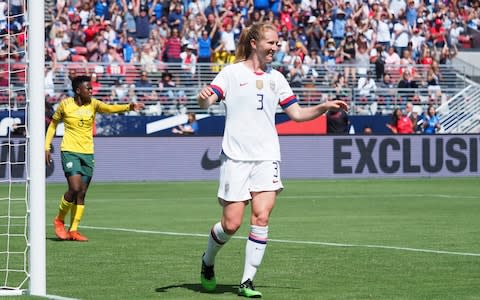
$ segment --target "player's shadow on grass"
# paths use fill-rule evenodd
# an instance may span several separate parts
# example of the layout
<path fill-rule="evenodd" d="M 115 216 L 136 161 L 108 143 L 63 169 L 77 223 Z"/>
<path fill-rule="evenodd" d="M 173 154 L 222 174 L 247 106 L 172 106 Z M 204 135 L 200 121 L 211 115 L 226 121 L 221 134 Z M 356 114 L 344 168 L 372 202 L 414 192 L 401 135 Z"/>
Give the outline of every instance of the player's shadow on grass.
<path fill-rule="evenodd" d="M 218 284 L 217 283 L 216 290 L 212 292 L 208 292 L 204 290 L 200 284 L 196 284 L 184 283 L 185 284 L 172 285 L 156 288 L 155 292 L 163 293 L 168 292 L 169 289 L 180 288 L 182 288 L 190 290 L 196 292 L 208 294 L 232 294 L 237 295 L 238 291 L 238 285 L 234 285 Z M 294 289 L 298 289 L 300 288 L 292 287 L 284 287 L 283 288 Z M 259 287 L 272 287 L 270 286 L 256 286 Z"/>
<path fill-rule="evenodd" d="M 212 292 L 208 292 L 204 290 L 200 284 L 199 284 L 183 283 L 185 284 L 172 285 L 156 288 L 155 292 L 163 293 L 168 292 L 169 289 L 180 288 L 182 288 L 197 292 L 209 294 L 224 294 L 228 293 L 235 294 L 236 296 L 238 289 L 238 285 L 227 285 L 217 284 L 216 289 L 216 290 Z"/>
<path fill-rule="evenodd" d="M 62 240 L 56 237 L 47 237 L 46 240 L 49 240 L 55 242 L 64 242 L 68 240 Z"/>

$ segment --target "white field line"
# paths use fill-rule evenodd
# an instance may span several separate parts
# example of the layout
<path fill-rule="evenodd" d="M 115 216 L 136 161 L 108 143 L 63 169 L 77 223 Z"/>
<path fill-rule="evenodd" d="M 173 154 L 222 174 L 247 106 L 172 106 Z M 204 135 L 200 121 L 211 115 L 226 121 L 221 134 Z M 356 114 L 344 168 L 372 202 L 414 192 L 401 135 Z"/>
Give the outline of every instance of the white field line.
<path fill-rule="evenodd" d="M 73 298 L 65 297 L 56 295 L 52 295 L 48 294 L 43 298 L 45 298 L 53 300 L 78 300 L 77 298 Z"/>
<path fill-rule="evenodd" d="M 438 198 L 451 199 L 471 199 L 480 200 L 480 196 L 476 195 L 459 195 L 437 194 L 393 194 L 391 195 L 369 195 L 368 198 L 391 198 L 395 197 L 408 198 L 412 197 L 423 198 L 431 198 L 434 200 L 438 200 Z M 337 195 L 305 195 L 301 196 L 295 195 L 288 195 L 282 196 L 281 193 L 278 197 L 279 202 L 283 199 L 300 199 L 298 200 L 307 199 L 353 199 L 365 196 L 361 194 Z M 176 200 L 207 200 L 212 199 L 216 201 L 215 194 L 210 197 L 196 197 L 192 196 L 180 197 L 176 198 Z M 106 202 L 117 201 L 122 200 L 117 198 L 103 198 L 99 199 L 91 198 L 90 202 Z M 160 194 L 159 198 L 134 198 L 133 201 L 157 201 L 163 197 Z M 132 199 L 130 198 L 124 200 L 132 201 Z"/>
<path fill-rule="evenodd" d="M 0 289 L 0 297 L 7 296 L 12 296 L 29 295 L 27 290 L 21 290 L 17 289 L 13 290 L 4 290 Z M 43 296 L 39 295 L 31 295 L 34 296 L 53 300 L 79 300 L 76 298 L 72 298 L 55 295 L 48 294 Z"/>
<path fill-rule="evenodd" d="M 271 242 L 291 244 L 320 245 L 324 246 L 341 247 L 348 247 L 369 248 L 384 249 L 405 251 L 430 253 L 441 254 L 465 256 L 473 256 L 480 257 L 480 253 L 458 252 L 438 250 L 426 249 L 422 249 L 406 247 L 401 247 L 378 245 L 368 245 L 356 244 L 336 243 L 324 242 L 308 241 L 301 241 L 278 239 L 270 239 L 267 241 Z M 208 237 L 208 234 L 187 233 L 171 232 L 149 230 L 145 230 L 122 228 L 105 227 L 87 226 L 80 226 L 83 228 L 96 230 L 113 231 L 136 233 L 151 234 L 175 236 L 200 237 Z M 247 239 L 244 237 L 238 237 L 234 236 L 233 238 L 238 239 Z"/>

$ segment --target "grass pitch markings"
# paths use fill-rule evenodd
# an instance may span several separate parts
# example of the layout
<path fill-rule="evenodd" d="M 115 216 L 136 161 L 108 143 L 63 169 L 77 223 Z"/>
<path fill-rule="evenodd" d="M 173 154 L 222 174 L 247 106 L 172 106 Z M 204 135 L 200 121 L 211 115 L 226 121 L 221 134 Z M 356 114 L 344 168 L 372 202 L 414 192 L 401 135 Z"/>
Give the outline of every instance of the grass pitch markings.
<path fill-rule="evenodd" d="M 358 244 L 336 243 L 327 242 L 307 241 L 301 241 L 278 239 L 269 239 L 269 242 L 283 243 L 288 244 L 320 245 L 323 246 L 339 247 L 368 248 L 392 250 L 428 253 L 441 254 L 463 256 L 471 256 L 480 257 L 480 253 L 460 252 L 439 250 L 402 247 L 379 245 L 366 245 Z M 111 231 L 135 233 L 152 234 L 174 236 L 199 237 L 208 237 L 208 234 L 186 233 L 173 232 L 148 230 L 121 228 L 107 227 L 85 226 L 80 226 L 83 228 L 97 230 Z M 247 238 L 243 237 L 234 236 L 231 238 L 244 240 Z"/>
<path fill-rule="evenodd" d="M 43 298 L 45 298 L 53 300 L 79 300 L 76 298 L 72 298 L 66 297 L 55 295 L 47 295 Z"/>
<path fill-rule="evenodd" d="M 455 199 L 471 199 L 480 200 L 480 196 L 471 195 L 459 195 L 437 194 L 402 194 L 376 195 L 372 195 L 368 194 L 368 198 L 377 198 L 381 199 L 394 196 L 397 197 L 416 197 L 423 198 L 430 197 L 434 198 Z M 278 200 L 285 199 L 343 199 L 350 198 L 354 199 L 365 196 L 367 195 L 363 194 L 350 194 L 348 195 L 308 195 L 300 196 L 292 195 L 278 196 Z M 177 197 L 176 200 L 212 200 L 210 199 L 216 200 L 216 196 L 208 197 L 199 197 L 189 196 L 187 197 Z M 118 201 L 122 199 L 117 198 L 102 198 L 93 200 L 93 201 L 98 202 L 105 202 Z M 135 198 L 135 201 L 158 201 L 160 198 Z M 124 199 L 129 201 L 132 199 Z"/>

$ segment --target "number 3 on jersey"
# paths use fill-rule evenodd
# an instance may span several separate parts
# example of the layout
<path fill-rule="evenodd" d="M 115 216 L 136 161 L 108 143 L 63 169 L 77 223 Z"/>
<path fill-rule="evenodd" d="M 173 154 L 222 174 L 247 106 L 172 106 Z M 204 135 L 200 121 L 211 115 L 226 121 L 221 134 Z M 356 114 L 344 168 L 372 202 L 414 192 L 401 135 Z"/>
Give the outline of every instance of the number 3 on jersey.
<path fill-rule="evenodd" d="M 263 110 L 263 101 L 264 95 L 262 94 L 257 94 L 258 103 L 257 110 Z"/>

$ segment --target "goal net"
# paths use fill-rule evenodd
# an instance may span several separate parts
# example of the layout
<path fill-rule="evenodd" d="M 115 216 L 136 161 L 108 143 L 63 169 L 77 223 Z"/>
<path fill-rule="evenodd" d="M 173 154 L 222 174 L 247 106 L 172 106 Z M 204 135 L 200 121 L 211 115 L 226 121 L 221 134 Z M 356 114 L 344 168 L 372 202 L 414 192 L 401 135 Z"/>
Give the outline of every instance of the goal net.
<path fill-rule="evenodd" d="M 44 292 L 44 276 L 45 236 L 41 233 L 45 231 L 44 212 L 45 201 L 44 188 L 37 189 L 39 185 L 44 183 L 44 169 L 40 171 L 43 161 L 39 162 L 44 153 L 40 140 L 44 138 L 44 111 L 43 82 L 43 20 L 43 12 L 35 11 L 36 17 L 32 18 L 27 15 L 28 0 L 9 0 L 0 2 L 0 295 L 15 295 L 26 293 L 42 295 Z M 43 9 L 43 4 L 35 3 L 35 9 L 39 8 Z M 32 40 L 36 41 L 36 45 L 31 44 Z M 38 275 L 43 277 L 39 280 Z M 36 191 L 31 189 L 37 187 Z"/>

